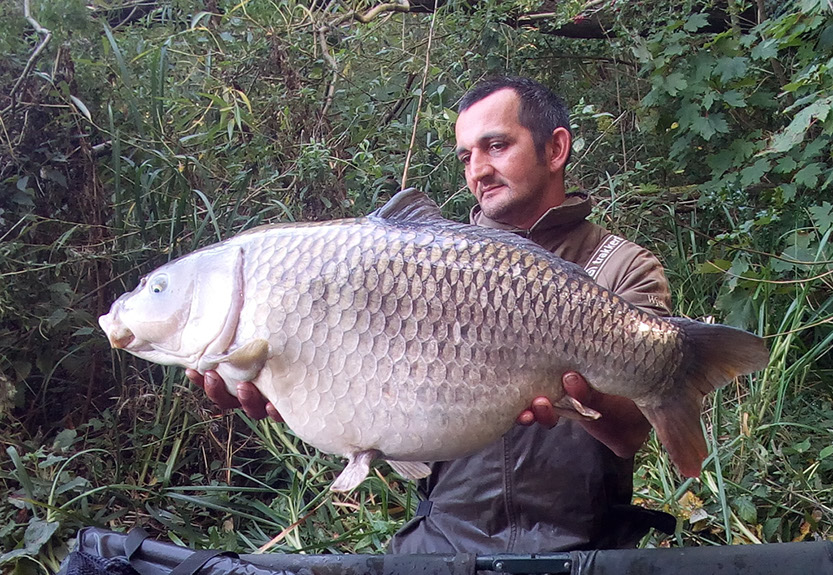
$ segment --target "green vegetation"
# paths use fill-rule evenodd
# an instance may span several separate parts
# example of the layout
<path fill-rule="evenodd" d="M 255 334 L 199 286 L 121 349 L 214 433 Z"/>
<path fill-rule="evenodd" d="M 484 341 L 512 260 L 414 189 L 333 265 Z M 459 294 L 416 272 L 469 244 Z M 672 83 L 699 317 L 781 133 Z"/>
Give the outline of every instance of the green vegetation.
<path fill-rule="evenodd" d="M 129 7 L 103 0 L 87 6 L 79 0 L 30 0 L 0 4 L 0 273 L 0 565 L 26 573 L 53 572 L 75 530 L 89 524 L 123 530 L 139 523 L 183 544 L 249 550 L 376 553 L 414 509 L 415 491 L 382 468 L 354 494 L 334 497 L 325 491 L 341 462 L 307 448 L 282 426 L 218 413 L 177 369 L 163 369 L 110 350 L 95 321 L 117 295 L 134 287 L 140 275 L 169 259 L 261 223 L 365 214 L 398 189 L 404 177 L 442 202 L 449 217 L 464 218 L 470 202 L 452 151 L 455 101 L 483 74 L 510 72 L 535 76 L 566 96 L 574 110 L 576 138 L 571 183 L 596 192 L 598 221 L 657 252 L 667 266 L 678 314 L 737 324 L 767 337 L 773 359 L 769 369 L 713 396 L 704 420 L 714 448 L 700 480 L 682 480 L 653 439 L 640 454 L 635 496 L 645 505 L 668 510 L 682 517 L 676 537 L 647 537 L 645 545 L 746 543 L 830 538 L 833 531 L 833 267 L 833 157 L 833 10 L 827 0 L 612 3 L 595 16 L 596 2 L 566 2 L 547 17 L 530 17 L 538 4 L 517 0 L 445 3 L 433 13 L 404 13 L 398 5 L 274 1 L 172 0 Z M 610 25 L 602 39 L 565 39 L 557 30 L 599 17 Z"/>

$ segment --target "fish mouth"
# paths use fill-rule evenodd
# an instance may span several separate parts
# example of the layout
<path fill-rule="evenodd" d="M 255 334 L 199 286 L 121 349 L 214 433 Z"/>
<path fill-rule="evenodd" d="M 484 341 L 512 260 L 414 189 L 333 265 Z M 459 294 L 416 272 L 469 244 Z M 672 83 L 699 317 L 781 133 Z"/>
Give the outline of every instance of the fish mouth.
<path fill-rule="evenodd" d="M 117 319 L 115 314 L 112 312 L 99 317 L 99 323 L 106 334 L 112 348 L 121 349 L 125 349 L 135 340 L 135 336 L 131 330 L 125 326 Z"/>
<path fill-rule="evenodd" d="M 134 335 L 128 328 L 124 328 L 121 332 L 108 334 L 108 338 L 112 348 L 121 349 L 126 349 L 135 339 Z"/>

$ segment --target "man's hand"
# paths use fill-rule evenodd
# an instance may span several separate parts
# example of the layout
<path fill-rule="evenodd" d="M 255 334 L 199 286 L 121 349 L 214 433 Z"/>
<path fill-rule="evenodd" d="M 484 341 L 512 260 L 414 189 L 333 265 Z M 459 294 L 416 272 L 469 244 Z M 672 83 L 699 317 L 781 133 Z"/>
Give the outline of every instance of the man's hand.
<path fill-rule="evenodd" d="M 254 419 L 261 419 L 268 416 L 278 422 L 282 422 L 283 418 L 271 403 L 266 400 L 252 382 L 242 382 L 237 385 L 237 398 L 227 391 L 224 380 L 213 370 L 206 371 L 204 376 L 192 369 L 186 369 L 186 376 L 193 383 L 204 390 L 209 399 L 222 409 L 229 409 L 242 408 L 247 415 Z"/>
<path fill-rule="evenodd" d="M 617 456 L 625 458 L 632 457 L 642 445 L 647 437 L 651 427 L 635 404 L 627 398 L 604 394 L 592 389 L 581 375 L 575 372 L 568 372 L 563 375 L 562 383 L 566 393 L 587 407 L 598 411 L 603 416 L 596 420 L 579 420 L 586 431 L 613 451 Z M 530 408 L 519 415 L 517 422 L 523 425 L 530 425 L 536 422 L 549 428 L 554 427 L 559 418 L 549 399 L 544 396 L 534 399 Z"/>

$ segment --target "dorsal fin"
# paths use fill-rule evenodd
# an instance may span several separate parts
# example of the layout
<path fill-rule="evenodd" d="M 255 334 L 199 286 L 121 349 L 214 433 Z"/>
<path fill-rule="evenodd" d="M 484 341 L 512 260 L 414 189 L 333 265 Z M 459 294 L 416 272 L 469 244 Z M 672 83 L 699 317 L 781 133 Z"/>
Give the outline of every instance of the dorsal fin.
<path fill-rule="evenodd" d="M 371 217 L 376 217 L 394 222 L 425 223 L 444 221 L 440 209 L 435 202 L 422 192 L 414 188 L 408 188 L 397 193 L 384 205 L 370 214 Z"/>

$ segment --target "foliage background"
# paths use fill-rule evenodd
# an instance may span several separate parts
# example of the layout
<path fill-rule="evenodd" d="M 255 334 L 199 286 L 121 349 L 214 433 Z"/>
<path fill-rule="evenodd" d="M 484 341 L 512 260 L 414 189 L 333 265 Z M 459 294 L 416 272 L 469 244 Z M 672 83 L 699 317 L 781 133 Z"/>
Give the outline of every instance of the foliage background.
<path fill-rule="evenodd" d="M 0 565 L 21 572 L 54 572 L 74 531 L 87 524 L 125 530 L 138 523 L 185 544 L 252 551 L 378 552 L 415 507 L 415 492 L 382 469 L 352 495 L 332 497 L 325 489 L 341 463 L 303 446 L 282 426 L 217 413 L 177 370 L 155 367 L 110 351 L 95 319 L 143 274 L 171 258 L 264 222 L 358 216 L 376 207 L 404 183 L 421 188 L 443 203 L 447 216 L 463 220 L 471 203 L 453 155 L 454 106 L 464 91 L 484 75 L 506 72 L 534 76 L 564 95 L 572 107 L 576 135 L 570 185 L 595 191 L 597 221 L 657 252 L 667 267 L 678 315 L 709 316 L 768 336 L 773 358 L 769 369 L 717 394 L 705 414 L 713 450 L 700 480 L 682 480 L 653 440 L 644 448 L 636 478 L 636 501 L 680 516 L 677 535 L 647 537 L 643 545 L 749 543 L 831 538 L 833 469 L 833 392 L 831 388 L 832 225 L 833 9 L 827 0 L 676 2 L 567 2 L 543 5 L 525 0 L 454 1 L 404 12 L 405 2 L 380 5 L 302 0 L 170 0 L 121 4 L 105 0 L 27 0 L 0 4 L 0 287 L 0 483 Z M 564 38 L 565 26 L 605 22 L 601 39 Z"/>

